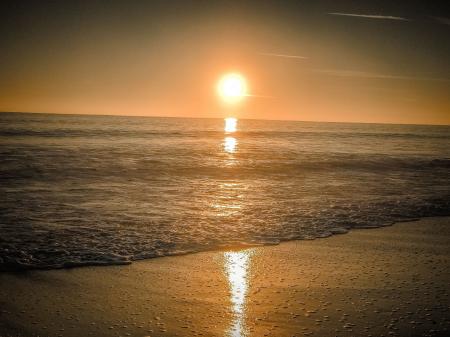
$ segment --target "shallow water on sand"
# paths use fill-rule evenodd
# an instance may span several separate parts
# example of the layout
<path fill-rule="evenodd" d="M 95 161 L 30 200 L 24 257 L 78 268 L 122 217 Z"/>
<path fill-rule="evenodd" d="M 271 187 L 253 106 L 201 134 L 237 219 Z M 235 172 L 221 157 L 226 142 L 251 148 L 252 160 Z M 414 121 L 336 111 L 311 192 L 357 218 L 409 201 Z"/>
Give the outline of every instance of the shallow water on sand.
<path fill-rule="evenodd" d="M 372 227 L 423 216 L 450 215 L 450 127 L 239 120 L 236 132 L 225 132 L 223 119 L 197 119 L 46 115 L 2 113 L 0 117 L 0 269 L 25 268 L 54 268 L 93 264 L 128 263 L 132 260 L 234 246 L 277 243 L 283 240 L 317 238 L 345 232 L 352 227 Z"/>

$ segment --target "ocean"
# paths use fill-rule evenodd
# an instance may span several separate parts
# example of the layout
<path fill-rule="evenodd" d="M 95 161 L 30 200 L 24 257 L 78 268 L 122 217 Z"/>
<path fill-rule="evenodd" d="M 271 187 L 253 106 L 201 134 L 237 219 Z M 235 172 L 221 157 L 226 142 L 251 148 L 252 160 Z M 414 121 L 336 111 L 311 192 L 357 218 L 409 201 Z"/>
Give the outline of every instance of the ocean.
<path fill-rule="evenodd" d="M 314 239 L 344 233 L 353 228 L 371 228 L 422 217 L 450 215 L 450 126 L 397 125 L 249 120 L 237 120 L 237 130 L 224 131 L 224 119 L 204 119 L 0 113 L 0 270 L 44 268 L 61 268 L 88 265 L 125 264 L 135 260 L 209 250 L 273 244 L 288 240 Z"/>

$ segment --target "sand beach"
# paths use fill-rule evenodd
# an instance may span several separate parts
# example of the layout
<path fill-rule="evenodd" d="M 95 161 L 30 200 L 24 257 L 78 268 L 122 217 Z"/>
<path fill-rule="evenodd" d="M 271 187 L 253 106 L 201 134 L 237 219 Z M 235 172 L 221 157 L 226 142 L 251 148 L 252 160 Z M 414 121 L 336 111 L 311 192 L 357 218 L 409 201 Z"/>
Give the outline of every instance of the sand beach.
<path fill-rule="evenodd" d="M 254 336 L 445 336 L 450 328 L 450 300 L 449 296 L 450 272 L 450 218 L 427 218 L 419 221 L 398 224 L 382 228 L 353 230 L 347 234 L 309 241 L 293 241 L 276 245 L 229 251 L 218 251 L 146 260 L 125 266 L 89 267 L 61 270 L 34 271 L 0 274 L 0 336 Z"/>

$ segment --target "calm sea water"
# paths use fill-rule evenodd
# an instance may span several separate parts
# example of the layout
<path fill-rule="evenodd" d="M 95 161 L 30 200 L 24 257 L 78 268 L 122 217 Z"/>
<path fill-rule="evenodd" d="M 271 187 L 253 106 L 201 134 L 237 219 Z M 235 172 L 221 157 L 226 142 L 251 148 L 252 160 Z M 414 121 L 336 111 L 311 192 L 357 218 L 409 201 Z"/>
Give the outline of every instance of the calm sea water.
<path fill-rule="evenodd" d="M 23 114 L 1 113 L 0 121 L 0 269 L 23 268 L 55 268 L 91 264 L 127 263 L 133 260 L 244 245 L 275 244 L 285 240 L 318 238 L 344 232 L 355 227 L 373 227 L 422 216 L 450 215 L 450 127 L 239 120 L 235 133 L 225 133 L 222 119 L 195 119 Z"/>

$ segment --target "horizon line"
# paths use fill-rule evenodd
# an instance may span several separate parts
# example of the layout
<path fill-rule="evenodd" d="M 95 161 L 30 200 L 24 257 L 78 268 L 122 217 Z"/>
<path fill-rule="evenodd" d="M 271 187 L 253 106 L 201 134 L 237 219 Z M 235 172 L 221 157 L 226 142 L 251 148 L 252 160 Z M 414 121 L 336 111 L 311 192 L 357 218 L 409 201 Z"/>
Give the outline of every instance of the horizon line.
<path fill-rule="evenodd" d="M 162 118 L 167 118 L 190 119 L 224 119 L 230 117 L 203 117 L 181 116 L 168 116 L 146 115 L 139 115 L 105 114 L 77 113 L 68 113 L 60 112 L 56 113 L 48 112 L 24 111 L 0 111 L 0 114 L 5 113 L 30 114 L 53 115 L 87 116 L 100 117 L 125 117 Z M 450 126 L 450 124 L 440 124 L 424 123 L 420 124 L 416 123 L 384 122 L 371 122 L 349 121 L 337 121 L 315 120 L 286 119 L 278 119 L 256 118 L 236 118 L 239 120 L 253 120 L 268 121 L 291 122 L 321 123 L 362 124 L 396 125 L 429 126 Z"/>

